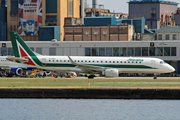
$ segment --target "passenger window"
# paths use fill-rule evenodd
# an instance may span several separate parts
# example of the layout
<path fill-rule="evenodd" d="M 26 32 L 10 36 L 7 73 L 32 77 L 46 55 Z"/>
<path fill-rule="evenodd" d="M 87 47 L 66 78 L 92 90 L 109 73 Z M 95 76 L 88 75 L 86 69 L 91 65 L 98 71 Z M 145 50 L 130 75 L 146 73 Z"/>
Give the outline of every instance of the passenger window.
<path fill-rule="evenodd" d="M 119 61 L 116 62 L 119 63 Z"/>
<path fill-rule="evenodd" d="M 79 60 L 78 61 L 79 63 Z"/>
<path fill-rule="evenodd" d="M 85 62 L 87 62 L 86 60 Z"/>
<path fill-rule="evenodd" d="M 123 63 L 122 60 L 121 63 Z"/>
<path fill-rule="evenodd" d="M 89 62 L 91 62 L 90 60 Z"/>
<path fill-rule="evenodd" d="M 126 63 L 126 61 L 123 62 Z"/>
<path fill-rule="evenodd" d="M 63 61 L 66 62 L 66 60 Z"/>
<path fill-rule="evenodd" d="M 108 62 L 111 63 L 111 61 Z"/>
<path fill-rule="evenodd" d="M 105 61 L 106 63 L 108 62 L 106 61 Z"/>
<path fill-rule="evenodd" d="M 51 60 L 48 61 L 51 62 Z"/>
<path fill-rule="evenodd" d="M 82 60 L 81 62 L 83 62 Z"/>
<path fill-rule="evenodd" d="M 128 63 L 130 63 L 129 61 Z"/>
<path fill-rule="evenodd" d="M 140 61 L 139 63 L 141 63 Z"/>
<path fill-rule="evenodd" d="M 68 61 L 69 63 L 69 60 Z"/>
<path fill-rule="evenodd" d="M 132 63 L 134 63 L 133 61 Z"/>
<path fill-rule="evenodd" d="M 112 62 L 115 63 L 115 61 Z"/>
<path fill-rule="evenodd" d="M 55 61 L 58 62 L 58 61 L 59 60 Z"/>
<path fill-rule="evenodd" d="M 103 61 L 100 62 L 103 63 Z"/>

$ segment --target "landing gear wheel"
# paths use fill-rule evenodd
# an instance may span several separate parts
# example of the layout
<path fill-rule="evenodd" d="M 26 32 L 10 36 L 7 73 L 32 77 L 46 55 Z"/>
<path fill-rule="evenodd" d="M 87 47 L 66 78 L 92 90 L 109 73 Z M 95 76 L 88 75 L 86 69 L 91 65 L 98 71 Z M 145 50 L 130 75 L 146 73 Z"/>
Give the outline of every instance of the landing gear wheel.
<path fill-rule="evenodd" d="M 37 78 L 37 75 L 34 75 L 34 78 Z"/>
<path fill-rule="evenodd" d="M 88 79 L 94 79 L 95 76 L 94 75 L 90 75 L 89 77 L 88 75 Z"/>
<path fill-rule="evenodd" d="M 154 75 L 153 79 L 157 79 L 157 73 L 154 73 Z"/>

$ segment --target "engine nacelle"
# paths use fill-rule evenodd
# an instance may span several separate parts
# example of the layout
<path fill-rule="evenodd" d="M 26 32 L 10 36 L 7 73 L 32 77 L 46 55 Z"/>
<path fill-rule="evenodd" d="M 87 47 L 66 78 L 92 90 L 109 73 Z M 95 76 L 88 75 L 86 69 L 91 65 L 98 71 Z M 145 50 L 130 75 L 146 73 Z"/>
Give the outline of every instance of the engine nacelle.
<path fill-rule="evenodd" d="M 10 73 L 12 75 L 16 75 L 20 76 L 22 71 L 22 68 L 11 68 Z"/>
<path fill-rule="evenodd" d="M 51 74 L 51 71 L 41 71 L 40 73 L 39 71 L 39 75 L 43 76 L 47 76 Z"/>
<path fill-rule="evenodd" d="M 51 74 L 51 71 L 45 71 L 45 75 L 47 76 Z"/>
<path fill-rule="evenodd" d="M 119 71 L 116 69 L 105 69 L 107 70 L 103 71 L 102 75 L 104 75 L 106 77 L 118 77 L 119 75 Z"/>

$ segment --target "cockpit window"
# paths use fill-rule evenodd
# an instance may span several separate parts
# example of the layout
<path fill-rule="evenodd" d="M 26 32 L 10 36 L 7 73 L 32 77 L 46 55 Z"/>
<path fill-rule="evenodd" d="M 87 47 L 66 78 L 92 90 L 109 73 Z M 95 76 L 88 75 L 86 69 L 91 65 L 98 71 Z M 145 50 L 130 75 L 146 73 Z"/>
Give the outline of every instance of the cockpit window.
<path fill-rule="evenodd" d="M 166 64 L 166 62 L 164 61 L 160 61 L 160 64 Z"/>

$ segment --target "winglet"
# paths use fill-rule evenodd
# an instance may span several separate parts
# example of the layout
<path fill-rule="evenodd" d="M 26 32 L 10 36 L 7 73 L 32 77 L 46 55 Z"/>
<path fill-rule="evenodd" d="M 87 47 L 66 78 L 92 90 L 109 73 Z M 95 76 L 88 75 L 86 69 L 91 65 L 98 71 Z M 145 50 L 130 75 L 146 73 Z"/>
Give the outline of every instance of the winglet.
<path fill-rule="evenodd" d="M 69 55 L 68 57 L 69 59 L 73 65 L 79 65 L 73 61 L 70 57 Z"/>

